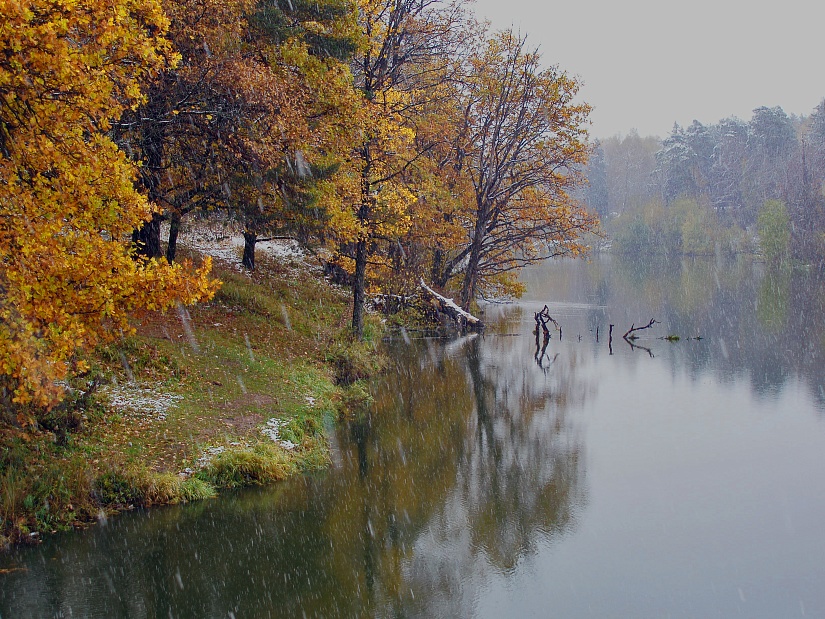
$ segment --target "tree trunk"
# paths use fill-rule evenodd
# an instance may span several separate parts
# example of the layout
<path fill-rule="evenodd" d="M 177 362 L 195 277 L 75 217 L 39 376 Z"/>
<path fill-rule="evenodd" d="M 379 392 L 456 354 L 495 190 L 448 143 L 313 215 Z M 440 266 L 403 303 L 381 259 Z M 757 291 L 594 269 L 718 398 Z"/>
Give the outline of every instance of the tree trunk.
<path fill-rule="evenodd" d="M 446 265 L 446 256 L 442 249 L 435 249 L 433 256 L 431 274 L 433 285 L 439 289 L 443 290 L 446 285 L 448 279 L 448 275 Z"/>
<path fill-rule="evenodd" d="M 468 262 L 465 273 L 460 297 L 461 307 L 467 311 L 471 302 L 475 296 L 478 276 L 478 266 L 481 259 L 481 253 L 485 230 L 485 223 L 480 216 L 476 226 Z"/>
<path fill-rule="evenodd" d="M 176 245 L 181 219 L 180 213 L 176 211 L 172 213 L 170 221 L 170 227 L 168 243 L 166 253 L 167 260 L 170 264 L 174 262 L 176 254 Z"/>
<path fill-rule="evenodd" d="M 367 259 L 367 242 L 361 239 L 357 244 L 355 264 L 355 269 L 353 285 L 353 305 L 352 328 L 354 335 L 360 340 L 363 334 L 363 312 L 365 296 L 365 286 Z"/>
<path fill-rule="evenodd" d="M 438 311 L 446 315 L 455 322 L 458 329 L 462 330 L 469 330 L 479 332 L 484 329 L 484 325 L 482 321 L 468 312 L 464 311 L 455 304 L 453 300 L 440 295 L 427 285 L 422 279 L 419 285 L 423 292 L 432 300 Z"/>
<path fill-rule="evenodd" d="M 244 237 L 244 247 L 242 261 L 244 267 L 250 270 L 255 270 L 255 247 L 257 240 L 257 234 L 254 232 L 244 231 L 243 235 Z"/>
<path fill-rule="evenodd" d="M 147 258 L 159 258 L 163 256 L 161 249 L 160 234 L 161 223 L 163 220 L 163 216 L 157 213 L 153 213 L 151 220 L 147 221 L 138 229 L 132 232 L 132 240 L 135 245 L 138 254 Z"/>
<path fill-rule="evenodd" d="M 359 239 L 356 246 L 355 267 L 353 278 L 353 301 L 352 330 L 355 337 L 360 341 L 363 336 L 363 317 L 366 281 L 366 272 L 368 257 L 368 248 L 369 237 Z M 365 149 L 365 164 L 361 172 L 361 201 L 357 214 L 359 223 L 364 226 L 369 222 L 372 210 L 373 198 L 370 191 L 371 187 L 370 179 L 372 162 L 368 145 Z"/>
<path fill-rule="evenodd" d="M 147 190 L 148 200 L 152 203 L 158 204 L 160 181 L 158 176 L 162 167 L 163 159 L 163 143 L 164 133 L 160 124 L 149 128 L 143 136 L 142 141 L 142 147 L 144 152 L 145 164 L 142 174 L 143 182 Z M 149 258 L 159 258 L 163 256 L 160 240 L 160 227 L 164 217 L 159 213 L 153 213 L 151 219 L 133 232 L 132 239 L 139 255 Z"/>

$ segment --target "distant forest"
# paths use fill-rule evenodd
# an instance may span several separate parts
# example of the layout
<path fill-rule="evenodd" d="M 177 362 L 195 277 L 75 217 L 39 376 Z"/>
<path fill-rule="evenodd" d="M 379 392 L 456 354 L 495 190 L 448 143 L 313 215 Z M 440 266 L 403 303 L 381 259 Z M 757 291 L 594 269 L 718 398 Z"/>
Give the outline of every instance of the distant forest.
<path fill-rule="evenodd" d="M 748 122 L 731 117 L 709 126 L 696 121 L 684 128 L 676 124 L 668 138 L 642 137 L 635 132 L 596 143 L 587 170 L 588 183 L 583 198 L 591 210 L 599 214 L 613 250 L 627 253 L 660 252 L 691 254 L 758 252 L 769 261 L 796 260 L 819 263 L 825 256 L 825 99 L 806 117 L 789 116 L 779 107 L 758 107 Z"/>

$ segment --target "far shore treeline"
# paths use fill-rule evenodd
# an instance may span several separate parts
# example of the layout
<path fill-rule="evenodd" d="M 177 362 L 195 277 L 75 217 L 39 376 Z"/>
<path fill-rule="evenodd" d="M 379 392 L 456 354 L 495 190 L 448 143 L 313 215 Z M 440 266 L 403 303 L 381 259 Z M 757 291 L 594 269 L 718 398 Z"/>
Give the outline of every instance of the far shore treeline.
<path fill-rule="evenodd" d="M 643 137 L 634 132 L 595 142 L 587 173 L 589 184 L 582 194 L 590 209 L 599 215 L 613 251 L 633 253 L 663 253 L 697 255 L 758 251 L 769 264 L 821 264 L 825 251 L 825 101 L 821 101 L 807 117 L 788 116 L 781 107 L 757 107 L 748 121 L 729 117 L 709 126 L 695 121 L 685 128 L 675 124 L 670 135 L 662 140 L 656 137 Z"/>
<path fill-rule="evenodd" d="M 543 60 L 524 35 L 511 31 L 495 32 L 476 20 L 464 2 L 431 0 L 110 0 L 0 0 L 0 397 L 6 417 L 21 425 L 37 423 L 30 410 L 48 410 L 63 398 L 66 381 L 88 369 L 83 353 L 130 332 L 134 313 L 208 301 L 219 285 L 210 274 L 210 262 L 176 261 L 178 230 L 186 215 L 236 220 L 245 233 L 244 266 L 255 269 L 255 242 L 273 236 L 294 238 L 311 249 L 352 291 L 351 329 L 357 338 L 362 335 L 365 298 L 373 294 L 410 295 L 422 281 L 457 298 L 466 310 L 478 296 L 518 294 L 517 268 L 548 257 L 580 254 L 597 221 L 570 193 L 581 183 L 590 148 L 586 130 L 589 106 L 576 98 L 579 82 Z M 169 225 L 169 243 L 161 245 L 161 225 Z"/>

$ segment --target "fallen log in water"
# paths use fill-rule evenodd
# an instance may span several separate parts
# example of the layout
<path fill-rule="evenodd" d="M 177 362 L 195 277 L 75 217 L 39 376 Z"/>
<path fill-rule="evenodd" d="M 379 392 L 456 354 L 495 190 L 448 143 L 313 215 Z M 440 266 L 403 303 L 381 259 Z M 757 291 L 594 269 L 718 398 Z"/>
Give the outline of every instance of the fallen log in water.
<path fill-rule="evenodd" d="M 438 311 L 450 317 L 461 330 L 481 331 L 484 326 L 482 321 L 457 305 L 454 301 L 439 294 L 427 285 L 422 278 L 420 281 L 420 286 L 424 293 L 430 297 Z"/>

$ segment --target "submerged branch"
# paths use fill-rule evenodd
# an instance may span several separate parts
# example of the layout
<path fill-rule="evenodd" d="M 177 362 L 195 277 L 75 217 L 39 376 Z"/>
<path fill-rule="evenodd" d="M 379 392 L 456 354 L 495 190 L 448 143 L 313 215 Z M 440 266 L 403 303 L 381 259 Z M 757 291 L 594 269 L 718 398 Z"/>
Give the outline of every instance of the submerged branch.
<path fill-rule="evenodd" d="M 439 311 L 449 316 L 456 323 L 459 328 L 463 329 L 467 328 L 474 331 L 479 331 L 483 329 L 483 322 L 476 317 L 460 308 L 454 301 L 439 294 L 431 288 L 421 278 L 420 287 L 425 293 L 430 296 Z"/>
<path fill-rule="evenodd" d="M 643 330 L 650 328 L 655 324 L 660 322 L 652 318 L 651 318 L 648 324 L 644 326 L 640 327 L 635 327 L 635 323 L 632 324 L 630 329 L 622 336 L 626 340 L 636 339 L 637 337 L 635 334 L 635 332 Z"/>
<path fill-rule="evenodd" d="M 539 326 L 541 328 L 544 334 L 545 338 L 550 338 L 550 333 L 546 323 L 550 322 L 553 323 L 556 329 L 559 333 L 560 340 L 562 336 L 562 331 L 561 327 L 557 322 L 557 321 L 550 316 L 549 309 L 546 304 L 540 312 L 534 314 L 534 318 L 537 324 L 536 333 L 538 335 Z"/>

